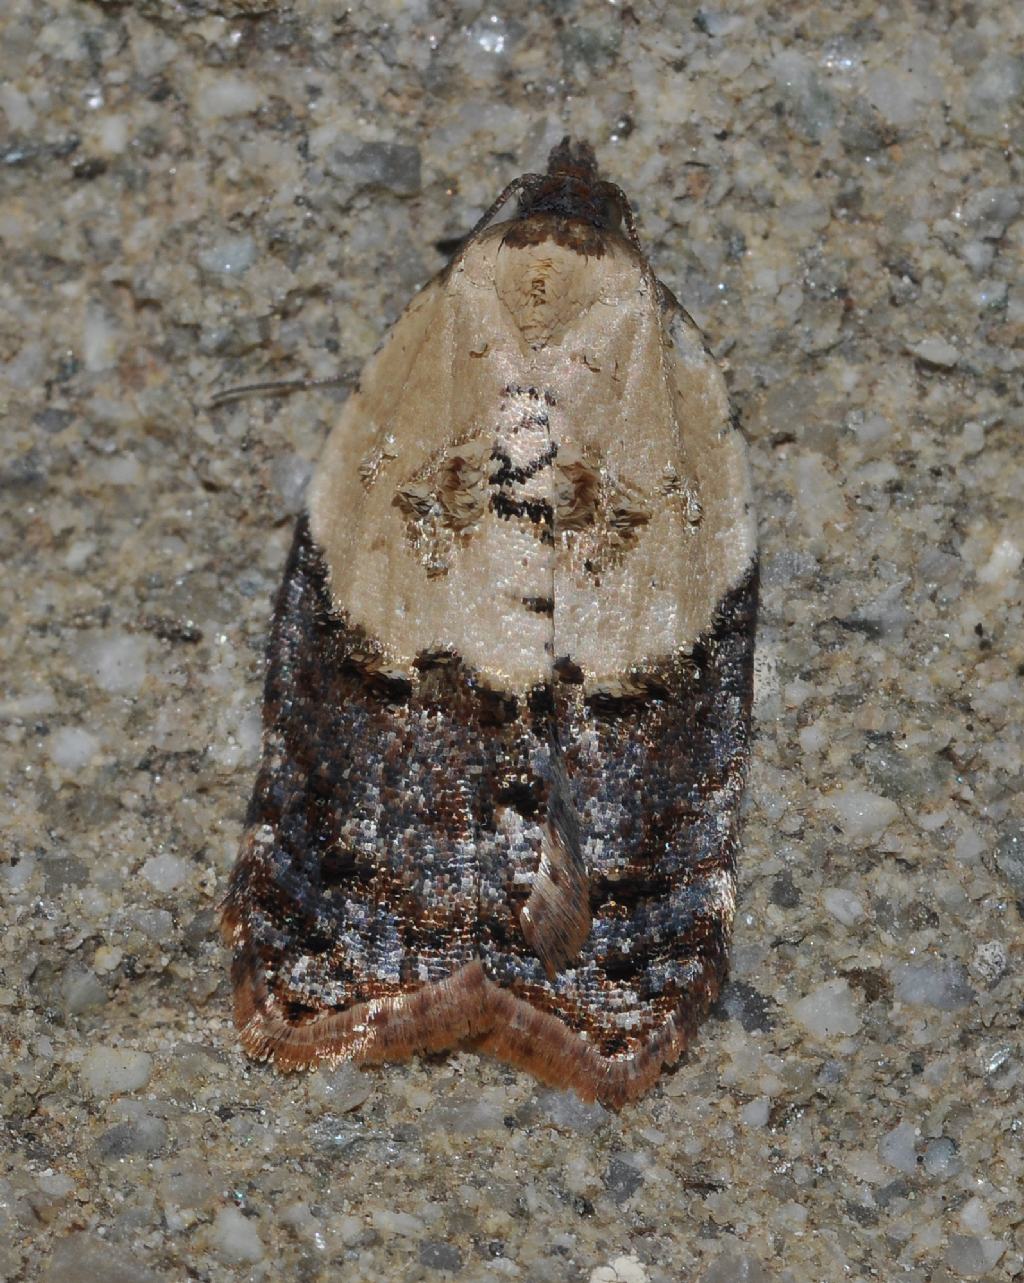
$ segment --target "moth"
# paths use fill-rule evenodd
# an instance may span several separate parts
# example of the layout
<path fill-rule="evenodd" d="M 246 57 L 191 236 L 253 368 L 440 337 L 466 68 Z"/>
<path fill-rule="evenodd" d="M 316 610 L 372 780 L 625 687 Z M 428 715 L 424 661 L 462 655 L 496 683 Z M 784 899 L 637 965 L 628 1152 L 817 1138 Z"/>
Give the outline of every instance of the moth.
<path fill-rule="evenodd" d="M 641 249 L 629 199 L 599 175 L 591 147 L 566 138 L 552 151 L 546 174 L 524 174 L 508 186 L 440 273 L 418 293 L 371 359 L 325 445 L 276 600 L 265 685 L 263 754 L 237 863 L 221 910 L 224 935 L 233 952 L 234 1016 L 246 1052 L 286 1070 L 342 1061 L 378 1062 L 469 1046 L 617 1109 L 642 1093 L 679 1057 L 722 986 L 735 901 L 737 820 L 748 754 L 758 567 L 746 448 L 730 411 L 722 373 L 693 321 L 654 273 Z M 493 221 L 515 199 L 514 215 Z"/>

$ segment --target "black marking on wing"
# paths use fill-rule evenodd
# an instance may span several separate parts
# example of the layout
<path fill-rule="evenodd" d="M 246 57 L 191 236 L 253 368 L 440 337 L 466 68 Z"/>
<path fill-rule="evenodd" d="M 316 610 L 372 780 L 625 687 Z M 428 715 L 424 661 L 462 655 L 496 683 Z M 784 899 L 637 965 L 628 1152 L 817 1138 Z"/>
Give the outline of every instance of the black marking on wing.
<path fill-rule="evenodd" d="M 524 517 L 534 524 L 550 528 L 553 524 L 554 515 L 551 503 L 544 499 L 514 499 L 504 492 L 498 492 L 490 497 L 490 507 L 497 515 L 507 519 Z"/>
<path fill-rule="evenodd" d="M 509 455 L 498 447 L 493 448 L 490 458 L 501 465 L 488 479 L 490 484 L 496 486 L 521 485 L 552 464 L 557 456 L 558 444 L 551 442 L 542 454 L 525 466 L 514 466 Z M 542 426 L 547 426 L 547 415 L 536 421 Z"/>

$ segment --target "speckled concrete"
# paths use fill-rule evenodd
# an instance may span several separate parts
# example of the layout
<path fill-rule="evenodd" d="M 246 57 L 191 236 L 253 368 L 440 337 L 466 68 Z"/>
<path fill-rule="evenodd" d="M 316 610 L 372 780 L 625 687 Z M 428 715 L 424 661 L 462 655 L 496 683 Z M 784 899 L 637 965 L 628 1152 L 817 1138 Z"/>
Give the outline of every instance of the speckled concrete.
<path fill-rule="evenodd" d="M 598 1283 L 1013 1280 L 1024 1277 L 1022 974 L 1024 839 L 1021 163 L 1024 10 L 1012 5 L 739 4 L 725 9 L 649 3 L 377 4 L 7 2 L 0 15 L 2 527 L 4 845 L 2 849 L 0 1278 L 68 1283 L 168 1280 L 517 1280 Z M 691 1056 L 642 1103 L 615 1117 L 469 1054 L 379 1071 L 286 1079 L 245 1063 L 235 1045 L 214 908 L 233 858 L 256 756 L 262 651 L 272 595 L 309 468 L 345 390 L 205 408 L 212 390 L 235 382 L 354 371 L 410 295 L 510 176 L 537 165 L 565 128 L 587 138 L 636 203 L 652 260 L 724 356 L 755 459 L 765 573 L 756 752 L 747 815 L 733 985 Z"/>

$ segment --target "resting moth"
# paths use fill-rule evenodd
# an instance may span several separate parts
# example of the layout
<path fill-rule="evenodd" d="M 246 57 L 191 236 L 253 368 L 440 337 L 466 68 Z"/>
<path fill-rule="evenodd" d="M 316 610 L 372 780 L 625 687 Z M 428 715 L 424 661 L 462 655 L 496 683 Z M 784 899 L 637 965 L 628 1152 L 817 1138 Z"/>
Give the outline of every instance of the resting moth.
<path fill-rule="evenodd" d="M 614 1108 L 638 1096 L 679 1056 L 721 988 L 734 909 L 737 816 L 748 752 L 758 562 L 745 445 L 730 414 L 723 377 L 693 321 L 656 277 L 640 248 L 630 204 L 619 188 L 599 178 L 592 149 L 563 139 L 544 174 L 524 174 L 505 190 L 441 273 L 419 292 L 368 364 L 325 446 L 276 601 L 265 690 L 263 755 L 240 853 L 221 914 L 232 951 L 236 1022 L 246 1051 L 285 1070 L 341 1061 L 378 1062 L 461 1046 L 473 1047 Z M 518 209 L 508 221 L 491 222 L 513 197 Z"/>

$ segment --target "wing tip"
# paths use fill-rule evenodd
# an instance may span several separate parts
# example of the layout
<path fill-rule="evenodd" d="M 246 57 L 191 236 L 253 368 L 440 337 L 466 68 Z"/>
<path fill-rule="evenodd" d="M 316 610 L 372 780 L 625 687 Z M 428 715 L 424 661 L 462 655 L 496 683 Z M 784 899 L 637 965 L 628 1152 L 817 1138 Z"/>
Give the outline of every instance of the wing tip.
<path fill-rule="evenodd" d="M 384 999 L 358 1003 L 341 1010 L 330 1009 L 296 1022 L 269 991 L 260 972 L 243 953 L 236 956 L 234 970 L 234 1018 L 242 1047 L 253 1060 L 272 1063 L 278 1071 L 293 1072 L 341 1063 L 378 1064 L 461 1046 L 476 1050 L 527 1072 L 551 1087 L 574 1090 L 581 1098 L 617 1110 L 643 1096 L 666 1068 L 680 1059 L 720 989 L 720 977 L 712 967 L 660 1025 L 623 1055 L 607 1056 L 558 1018 L 488 979 L 481 961 L 474 961 L 442 980 Z"/>

